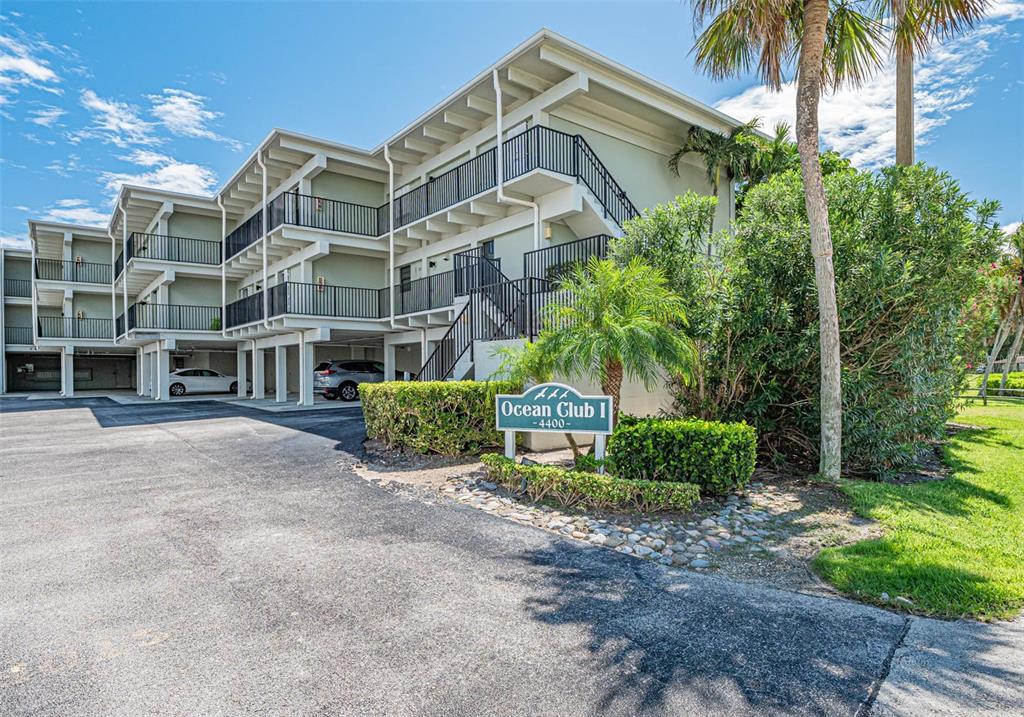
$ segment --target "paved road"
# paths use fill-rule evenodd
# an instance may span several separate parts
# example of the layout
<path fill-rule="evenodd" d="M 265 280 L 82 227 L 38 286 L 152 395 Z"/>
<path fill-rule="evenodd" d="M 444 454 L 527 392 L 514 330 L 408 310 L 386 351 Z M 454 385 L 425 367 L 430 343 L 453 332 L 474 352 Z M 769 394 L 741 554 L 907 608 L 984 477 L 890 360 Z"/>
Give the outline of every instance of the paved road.
<path fill-rule="evenodd" d="M 854 604 L 755 588 L 701 575 L 672 576 L 658 566 L 576 543 L 453 504 L 430 505 L 383 490 L 344 470 L 342 458 L 359 447 L 363 429 L 358 411 L 269 414 L 217 402 L 123 407 L 103 399 L 45 402 L 4 399 L 0 409 L 0 715 L 578 715 L 604 714 L 855 715 L 874 692 L 907 625 L 905 618 Z"/>

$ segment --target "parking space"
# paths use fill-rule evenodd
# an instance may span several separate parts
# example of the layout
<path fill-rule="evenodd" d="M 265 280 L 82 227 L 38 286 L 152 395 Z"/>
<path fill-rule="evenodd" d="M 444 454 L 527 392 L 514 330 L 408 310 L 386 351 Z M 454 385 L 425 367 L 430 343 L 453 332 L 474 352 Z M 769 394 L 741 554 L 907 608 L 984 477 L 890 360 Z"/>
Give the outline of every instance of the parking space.
<path fill-rule="evenodd" d="M 203 401 L 122 405 L 108 398 L 43 401 L 3 398 L 0 409 L 0 715 L 357 714 L 361 715 L 602 714 L 854 714 L 878 677 L 905 624 L 900 617 L 867 607 L 754 587 L 699 575 L 680 577 L 614 552 L 595 550 L 458 505 L 427 501 L 366 482 L 349 469 L 363 438 L 361 412 L 355 407 L 273 414 L 237 402 Z"/>

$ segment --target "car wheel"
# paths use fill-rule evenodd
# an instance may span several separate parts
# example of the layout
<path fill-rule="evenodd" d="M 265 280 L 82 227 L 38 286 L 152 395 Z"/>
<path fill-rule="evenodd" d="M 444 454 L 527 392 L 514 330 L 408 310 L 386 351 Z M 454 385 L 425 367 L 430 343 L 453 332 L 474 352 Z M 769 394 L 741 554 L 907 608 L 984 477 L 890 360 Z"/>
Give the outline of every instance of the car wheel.
<path fill-rule="evenodd" d="M 237 394 L 238 384 L 237 382 L 232 382 L 229 387 L 229 393 Z"/>
<path fill-rule="evenodd" d="M 183 396 L 186 392 L 186 388 L 181 382 L 177 382 L 170 385 L 169 390 L 170 395 L 175 396 Z"/>
<path fill-rule="evenodd" d="M 341 399 L 348 402 L 355 401 L 358 397 L 358 390 L 356 384 L 348 383 L 339 386 L 339 394 Z"/>

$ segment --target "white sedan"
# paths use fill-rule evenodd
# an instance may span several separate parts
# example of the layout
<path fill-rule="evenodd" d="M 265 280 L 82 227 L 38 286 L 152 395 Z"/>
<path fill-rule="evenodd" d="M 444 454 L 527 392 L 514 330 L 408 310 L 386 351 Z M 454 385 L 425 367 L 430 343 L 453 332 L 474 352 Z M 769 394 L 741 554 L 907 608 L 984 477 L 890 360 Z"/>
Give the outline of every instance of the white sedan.
<path fill-rule="evenodd" d="M 169 374 L 169 393 L 173 396 L 181 396 L 187 394 L 210 393 L 236 393 L 238 388 L 237 377 L 222 374 L 210 369 L 188 368 L 174 371 Z M 247 388 L 251 386 L 251 381 L 247 380 Z"/>

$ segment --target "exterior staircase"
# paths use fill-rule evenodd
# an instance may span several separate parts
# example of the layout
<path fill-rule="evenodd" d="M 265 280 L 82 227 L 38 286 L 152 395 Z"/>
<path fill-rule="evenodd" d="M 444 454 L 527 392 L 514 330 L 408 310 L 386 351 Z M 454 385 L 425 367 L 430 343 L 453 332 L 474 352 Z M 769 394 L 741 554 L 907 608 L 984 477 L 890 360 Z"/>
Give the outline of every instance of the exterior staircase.
<path fill-rule="evenodd" d="M 502 273 L 500 263 L 475 249 L 455 255 L 455 297 L 466 297 L 449 329 L 417 373 L 417 380 L 457 380 L 470 377 L 474 363 L 473 342 L 524 338 L 531 341 L 539 334 L 543 308 L 554 302 L 566 302 L 571 298 L 557 290 L 557 280 L 574 265 L 586 261 L 592 256 L 605 258 L 611 236 L 604 233 L 530 252 L 524 255 L 523 278 L 512 280 Z M 618 231 L 626 221 L 638 215 L 638 211 L 583 137 L 575 134 L 572 143 L 571 172 L 586 190 L 584 197 L 596 208 L 608 231 Z"/>

